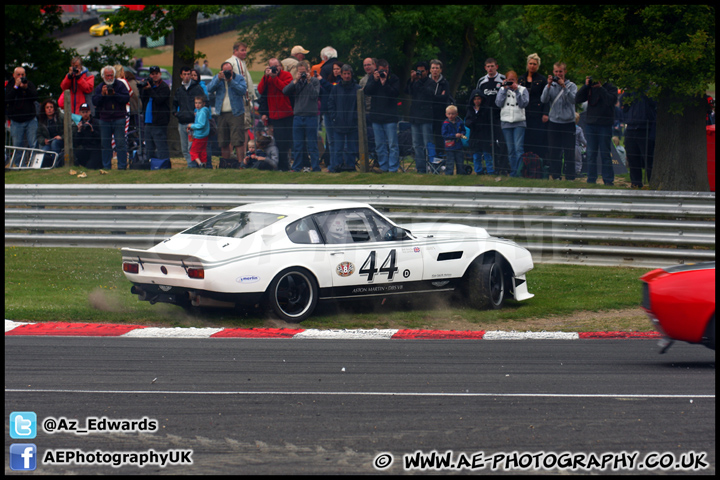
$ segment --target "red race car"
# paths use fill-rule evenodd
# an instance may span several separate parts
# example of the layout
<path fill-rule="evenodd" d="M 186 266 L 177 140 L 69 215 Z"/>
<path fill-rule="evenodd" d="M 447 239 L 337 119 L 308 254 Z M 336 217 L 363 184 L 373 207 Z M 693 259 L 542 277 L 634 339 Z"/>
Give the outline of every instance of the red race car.
<path fill-rule="evenodd" d="M 654 270 L 640 277 L 643 286 L 642 307 L 652 321 L 656 329 L 666 337 L 661 343 L 661 353 L 665 353 L 675 340 L 702 344 L 714 350 L 715 346 L 715 261 L 684 265 L 678 265 Z"/>

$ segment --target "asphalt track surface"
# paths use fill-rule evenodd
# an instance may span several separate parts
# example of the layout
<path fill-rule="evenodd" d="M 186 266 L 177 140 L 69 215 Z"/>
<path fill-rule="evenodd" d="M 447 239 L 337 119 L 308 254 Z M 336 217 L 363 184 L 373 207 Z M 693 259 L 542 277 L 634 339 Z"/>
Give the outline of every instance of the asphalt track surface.
<path fill-rule="evenodd" d="M 41 426 L 34 441 L 40 457 L 62 448 L 91 452 L 165 452 L 171 449 L 192 450 L 192 465 L 168 466 L 49 465 L 39 462 L 36 472 L 48 474 L 173 474 L 312 474 L 403 473 L 404 454 L 452 453 L 453 458 L 516 452 L 504 469 L 516 473 L 559 473 L 559 468 L 521 470 L 523 459 L 540 452 L 552 460 L 551 453 L 638 455 L 638 460 L 685 455 L 700 457 L 707 466 L 687 473 L 715 474 L 715 353 L 705 347 L 676 343 L 665 355 L 658 355 L 657 340 L 384 340 L 203 338 L 49 337 L 5 336 L 6 453 L 16 440 L 10 438 L 9 413 L 33 410 L 41 424 L 46 418 L 77 420 L 80 429 L 92 418 L 157 420 L 155 432 L 46 433 Z M 684 473 L 675 462 L 670 469 L 639 470 L 643 473 Z M 459 470 L 464 473 L 493 473 L 488 463 L 484 468 Z M 386 470 L 376 470 L 374 462 L 393 460 Z M 606 473 L 625 473 L 627 463 Z M 454 472 L 446 467 L 429 473 Z M 579 468 L 574 473 L 601 472 Z"/>

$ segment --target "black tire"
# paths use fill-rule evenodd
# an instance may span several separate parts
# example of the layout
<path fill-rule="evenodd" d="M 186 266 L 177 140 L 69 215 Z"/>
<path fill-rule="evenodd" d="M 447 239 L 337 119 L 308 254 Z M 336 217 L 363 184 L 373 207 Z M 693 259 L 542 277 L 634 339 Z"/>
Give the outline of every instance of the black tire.
<path fill-rule="evenodd" d="M 502 260 L 495 256 L 491 256 L 482 262 L 478 259 L 474 261 L 468 269 L 466 291 L 467 301 L 470 306 L 477 309 L 499 309 L 503 307 L 506 292 L 505 283 L 505 277 Z"/>
<path fill-rule="evenodd" d="M 704 343 L 709 349 L 715 350 L 715 315 L 713 314 L 706 328 L 706 338 Z"/>
<path fill-rule="evenodd" d="M 298 323 L 306 319 L 313 313 L 318 301 L 318 287 L 315 278 L 307 270 L 300 268 L 289 268 L 277 275 L 270 285 L 267 292 L 267 302 L 279 318 L 288 322 Z"/>

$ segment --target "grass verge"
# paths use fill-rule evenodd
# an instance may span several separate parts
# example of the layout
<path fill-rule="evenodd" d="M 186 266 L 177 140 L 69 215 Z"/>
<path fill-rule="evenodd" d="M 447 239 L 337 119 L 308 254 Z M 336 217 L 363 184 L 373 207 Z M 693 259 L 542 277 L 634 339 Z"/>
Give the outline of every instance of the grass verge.
<path fill-rule="evenodd" d="M 649 269 L 540 264 L 527 275 L 530 291 L 536 297 L 524 302 L 509 301 L 504 309 L 495 311 L 479 311 L 451 303 L 450 298 L 441 296 L 420 299 L 367 302 L 326 303 L 320 305 L 313 316 L 300 325 L 304 328 L 410 328 L 415 329 L 573 331 L 647 331 L 653 329 L 638 307 L 640 302 L 640 284 L 637 279 Z M 174 305 L 141 303 L 130 291 L 131 284 L 125 278 L 120 268 L 121 256 L 119 249 L 14 247 L 5 247 L 5 318 L 17 321 L 47 321 L 92 322 L 193 327 L 209 326 L 255 328 L 266 327 L 297 327 L 274 320 L 258 309 L 236 310 L 192 310 L 188 312 Z"/>

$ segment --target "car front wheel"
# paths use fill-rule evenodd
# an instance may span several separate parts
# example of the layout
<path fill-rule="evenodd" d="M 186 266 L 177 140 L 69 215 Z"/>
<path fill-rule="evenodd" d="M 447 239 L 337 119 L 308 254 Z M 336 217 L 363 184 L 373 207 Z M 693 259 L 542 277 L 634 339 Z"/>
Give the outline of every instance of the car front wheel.
<path fill-rule="evenodd" d="M 494 256 L 489 258 L 485 258 L 482 262 L 478 259 L 469 267 L 466 288 L 467 300 L 470 306 L 479 309 L 499 309 L 503 306 L 505 295 L 505 278 L 502 263 L 498 257 Z"/>
<path fill-rule="evenodd" d="M 318 286 L 313 276 L 306 270 L 299 268 L 291 268 L 283 271 L 274 279 L 270 285 L 267 298 L 269 305 L 278 316 L 284 321 L 297 323 L 303 321 L 311 315 L 318 301 Z"/>

